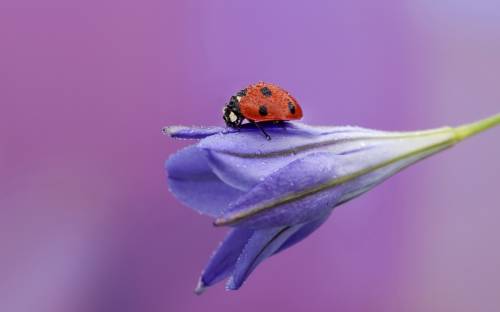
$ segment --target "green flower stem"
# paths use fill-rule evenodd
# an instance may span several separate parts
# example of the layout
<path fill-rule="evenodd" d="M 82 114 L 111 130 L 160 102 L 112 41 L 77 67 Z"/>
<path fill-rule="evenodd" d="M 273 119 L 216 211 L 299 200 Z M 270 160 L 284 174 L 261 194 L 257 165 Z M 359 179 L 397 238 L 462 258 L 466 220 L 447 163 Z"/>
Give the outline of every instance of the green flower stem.
<path fill-rule="evenodd" d="M 455 136 L 456 143 L 459 142 L 467 138 L 480 133 L 490 128 L 500 125 L 500 113 L 490 117 L 471 123 L 460 126 L 453 129 Z"/>

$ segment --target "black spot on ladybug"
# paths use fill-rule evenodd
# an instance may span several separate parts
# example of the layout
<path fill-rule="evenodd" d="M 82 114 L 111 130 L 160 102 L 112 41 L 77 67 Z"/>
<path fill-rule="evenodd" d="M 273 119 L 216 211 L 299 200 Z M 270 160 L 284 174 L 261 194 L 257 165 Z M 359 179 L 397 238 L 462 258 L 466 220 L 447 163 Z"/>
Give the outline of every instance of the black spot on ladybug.
<path fill-rule="evenodd" d="M 291 114 L 295 114 L 296 110 L 296 109 L 295 105 L 291 102 L 288 102 L 288 107 Z"/>
<path fill-rule="evenodd" d="M 260 105 L 259 110 L 259 114 L 262 116 L 266 116 L 268 114 L 267 107 L 264 105 Z"/>
<path fill-rule="evenodd" d="M 270 89 L 266 87 L 262 87 L 260 90 L 262 94 L 266 97 L 270 97 L 272 94 L 272 93 Z"/>
<path fill-rule="evenodd" d="M 240 96 L 246 96 L 247 92 L 247 89 L 246 88 L 241 90 L 235 95 Z"/>

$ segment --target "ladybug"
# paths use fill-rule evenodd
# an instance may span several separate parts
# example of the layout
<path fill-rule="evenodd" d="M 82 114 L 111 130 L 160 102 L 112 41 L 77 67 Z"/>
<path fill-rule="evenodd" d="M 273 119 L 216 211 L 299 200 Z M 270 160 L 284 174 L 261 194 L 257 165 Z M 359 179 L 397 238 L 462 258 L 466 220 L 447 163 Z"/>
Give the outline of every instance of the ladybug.
<path fill-rule="evenodd" d="M 259 124 L 262 122 L 276 122 L 301 119 L 303 115 L 302 109 L 295 98 L 291 96 L 288 92 L 273 84 L 262 82 L 253 84 L 231 96 L 229 103 L 223 108 L 223 118 L 227 126 L 235 128 L 240 128 L 243 121 L 246 119 L 260 129 L 269 141 L 271 138 Z"/>

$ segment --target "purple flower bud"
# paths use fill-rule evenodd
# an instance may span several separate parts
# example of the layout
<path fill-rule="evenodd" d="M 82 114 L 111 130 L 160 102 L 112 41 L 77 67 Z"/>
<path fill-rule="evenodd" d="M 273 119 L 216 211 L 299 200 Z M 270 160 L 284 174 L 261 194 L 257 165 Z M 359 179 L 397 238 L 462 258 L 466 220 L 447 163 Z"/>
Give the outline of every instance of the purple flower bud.
<path fill-rule="evenodd" d="M 229 225 L 234 227 L 216 251 L 202 274 L 196 292 L 201 293 L 203 289 L 229 276 L 227 289 L 238 289 L 257 265 L 266 258 L 300 241 L 320 226 L 329 216 L 333 208 L 362 194 L 404 168 L 422 159 L 452 146 L 463 139 L 500 123 L 500 114 L 482 121 L 457 128 L 446 127 L 433 130 L 412 132 L 387 132 L 354 127 L 314 127 L 299 123 L 266 124 L 262 126 L 273 139 L 268 142 L 253 125 L 245 125 L 240 131 L 224 128 L 204 128 L 166 127 L 163 131 L 173 137 L 202 139 L 198 144 L 190 146 L 176 153 L 167 160 L 166 167 L 170 190 L 182 202 L 201 213 L 214 217 L 216 226 Z"/>

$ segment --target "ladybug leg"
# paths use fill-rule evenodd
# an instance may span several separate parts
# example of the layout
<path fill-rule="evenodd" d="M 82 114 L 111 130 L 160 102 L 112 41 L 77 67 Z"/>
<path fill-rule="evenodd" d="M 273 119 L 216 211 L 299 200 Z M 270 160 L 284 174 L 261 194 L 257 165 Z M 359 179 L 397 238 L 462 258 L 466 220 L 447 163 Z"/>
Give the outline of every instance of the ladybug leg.
<path fill-rule="evenodd" d="M 265 129 L 261 127 L 258 122 L 252 121 L 251 121 L 256 127 L 257 128 L 262 132 L 268 141 L 272 139 L 271 138 L 268 133 L 264 130 Z"/>
<path fill-rule="evenodd" d="M 241 127 L 243 120 L 243 118 L 240 118 L 237 123 L 236 128 L 238 131 L 238 132 L 241 131 Z"/>

